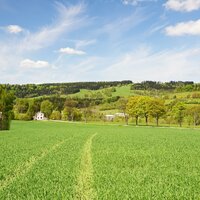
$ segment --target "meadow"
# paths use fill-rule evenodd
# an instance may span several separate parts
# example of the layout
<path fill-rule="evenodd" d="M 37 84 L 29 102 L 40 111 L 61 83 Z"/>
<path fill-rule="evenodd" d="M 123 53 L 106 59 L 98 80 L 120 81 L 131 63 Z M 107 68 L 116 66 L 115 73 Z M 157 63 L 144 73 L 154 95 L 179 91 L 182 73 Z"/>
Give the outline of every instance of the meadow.
<path fill-rule="evenodd" d="M 200 147 L 200 130 L 192 129 L 168 128 L 142 127 L 115 125 L 101 125 L 77 123 L 55 122 L 38 122 L 32 121 L 28 122 L 18 121 L 13 121 L 12 126 L 10 131 L 0 131 L 0 199 L 112 199 L 200 199 Z"/>

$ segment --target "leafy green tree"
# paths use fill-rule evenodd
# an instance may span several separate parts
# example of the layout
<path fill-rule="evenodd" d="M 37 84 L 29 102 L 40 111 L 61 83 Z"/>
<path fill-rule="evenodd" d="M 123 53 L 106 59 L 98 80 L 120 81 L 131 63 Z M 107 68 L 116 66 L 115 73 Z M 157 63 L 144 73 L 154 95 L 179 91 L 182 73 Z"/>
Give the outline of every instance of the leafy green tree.
<path fill-rule="evenodd" d="M 127 102 L 128 104 L 128 99 L 124 98 L 120 98 L 118 101 L 118 107 L 119 111 L 123 113 L 124 115 L 124 117 L 126 125 L 128 125 L 128 116 L 126 112 Z"/>
<path fill-rule="evenodd" d="M 15 98 L 12 92 L 9 92 L 2 87 L 0 87 L 0 130 L 9 130 L 10 128 L 10 123 L 12 114 L 13 102 Z"/>
<path fill-rule="evenodd" d="M 74 121 L 75 111 L 76 113 L 76 108 L 78 105 L 78 101 L 71 99 L 66 99 L 66 102 L 65 100 L 64 106 L 65 114 L 67 114 L 67 120 L 72 121 Z"/>
<path fill-rule="evenodd" d="M 126 109 L 127 113 L 132 117 L 135 117 L 136 125 L 138 125 L 138 121 L 140 114 L 139 102 L 140 98 L 139 96 L 133 96 L 135 97 L 130 97 L 127 104 Z"/>
<path fill-rule="evenodd" d="M 27 113 L 27 115 L 30 121 L 31 119 L 32 121 L 34 114 L 35 116 L 35 112 L 36 113 L 40 110 L 40 106 L 38 102 L 33 99 L 34 100 L 29 100 L 29 105 L 26 115 Z"/>
<path fill-rule="evenodd" d="M 76 121 L 81 121 L 82 115 L 81 111 L 77 108 L 74 108 L 73 111 L 73 120 Z"/>
<path fill-rule="evenodd" d="M 174 106 L 172 110 L 175 121 L 176 120 L 180 127 L 182 127 L 182 124 L 185 116 L 185 112 L 186 108 L 183 102 L 177 102 Z"/>
<path fill-rule="evenodd" d="M 67 108 L 64 108 L 61 113 L 61 119 L 65 121 L 69 120 L 68 119 L 68 115 L 69 116 Z"/>
<path fill-rule="evenodd" d="M 61 113 L 59 111 L 53 110 L 53 111 L 50 116 L 50 119 L 55 120 L 60 120 L 61 118 Z"/>
<path fill-rule="evenodd" d="M 23 99 L 19 98 L 21 99 L 16 99 L 16 102 L 14 107 L 16 112 L 19 113 L 26 113 L 29 107 L 29 103 L 27 99 Z"/>
<path fill-rule="evenodd" d="M 53 108 L 53 104 L 48 100 L 43 100 L 45 101 L 42 101 L 40 109 L 41 109 L 41 113 L 42 111 L 48 119 L 49 118 L 52 112 Z"/>
<path fill-rule="evenodd" d="M 138 105 L 139 103 L 139 108 L 140 112 L 139 110 L 140 115 L 145 117 L 145 120 L 147 126 L 148 124 L 148 120 L 150 112 L 149 105 L 150 107 L 151 98 L 147 96 L 142 96 L 139 98 Z"/>
<path fill-rule="evenodd" d="M 190 121 L 193 122 L 194 126 L 196 126 L 200 124 L 200 107 L 199 105 L 195 105 L 195 106 L 190 107 L 186 109 L 187 116 Z"/>
<path fill-rule="evenodd" d="M 112 89 L 105 89 L 104 92 L 104 94 L 108 97 L 112 97 Z"/>
<path fill-rule="evenodd" d="M 156 123 L 157 127 L 159 125 L 159 121 L 160 117 L 164 116 L 166 112 L 165 105 L 164 106 L 164 101 L 162 99 L 154 98 L 150 100 L 149 103 L 149 114 L 156 119 Z"/>
<path fill-rule="evenodd" d="M 90 99 L 84 99 L 83 108 L 82 109 L 82 113 L 86 124 L 88 120 L 88 117 L 92 115 L 92 112 L 91 107 L 92 103 L 91 103 Z"/>

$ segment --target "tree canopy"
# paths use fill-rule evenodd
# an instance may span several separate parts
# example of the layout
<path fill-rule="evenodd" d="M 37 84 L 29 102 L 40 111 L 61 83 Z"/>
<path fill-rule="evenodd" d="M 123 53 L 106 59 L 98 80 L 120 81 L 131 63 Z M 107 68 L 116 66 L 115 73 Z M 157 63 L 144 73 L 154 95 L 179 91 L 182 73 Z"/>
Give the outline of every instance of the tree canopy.
<path fill-rule="evenodd" d="M 12 116 L 12 112 L 13 106 L 14 97 L 13 93 L 9 92 L 5 89 L 2 87 L 0 87 L 0 130 L 9 130 L 10 128 L 10 121 Z"/>

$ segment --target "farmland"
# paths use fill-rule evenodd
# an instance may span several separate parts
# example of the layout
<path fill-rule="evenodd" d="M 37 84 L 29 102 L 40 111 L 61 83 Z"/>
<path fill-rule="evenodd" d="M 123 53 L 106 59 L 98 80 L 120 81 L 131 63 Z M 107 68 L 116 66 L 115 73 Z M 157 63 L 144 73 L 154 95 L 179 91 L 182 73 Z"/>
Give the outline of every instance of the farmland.
<path fill-rule="evenodd" d="M 200 197 L 200 150 L 199 146 L 200 142 L 200 131 L 195 129 L 161 128 L 108 125 L 96 125 L 79 123 L 41 122 L 29 122 L 13 121 L 11 131 L 4 131 L 0 132 L 0 199 L 199 199 Z"/>

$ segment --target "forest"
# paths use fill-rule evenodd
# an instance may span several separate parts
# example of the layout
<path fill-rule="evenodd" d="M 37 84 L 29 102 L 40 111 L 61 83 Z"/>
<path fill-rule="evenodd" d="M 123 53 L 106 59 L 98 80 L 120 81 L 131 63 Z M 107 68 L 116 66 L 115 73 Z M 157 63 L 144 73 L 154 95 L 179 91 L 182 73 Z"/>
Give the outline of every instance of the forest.
<path fill-rule="evenodd" d="M 15 95 L 20 98 L 35 97 L 46 95 L 50 95 L 57 94 L 64 95 L 73 94 L 79 92 L 80 90 L 81 89 L 98 90 L 98 89 L 111 87 L 121 85 L 131 84 L 133 82 L 129 80 L 125 80 L 123 81 L 101 82 L 81 82 L 61 83 L 56 83 L 36 84 L 21 84 L 23 85 L 15 84 L 14 85 L 8 84 L 1 85 L 4 87 L 8 90 L 14 91 Z"/>

